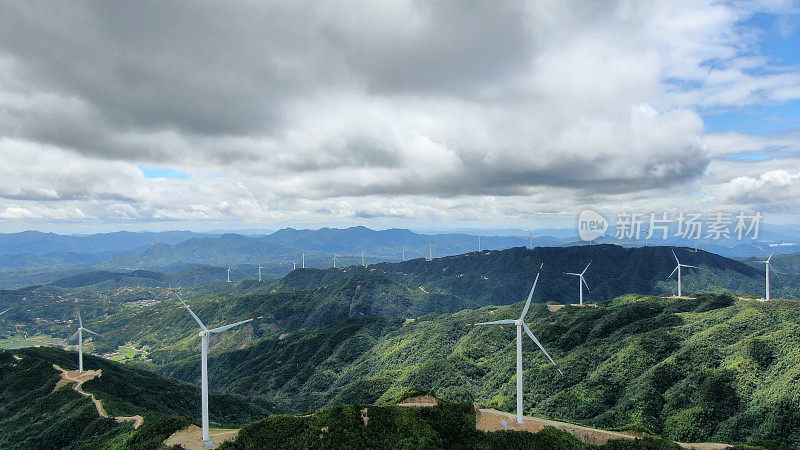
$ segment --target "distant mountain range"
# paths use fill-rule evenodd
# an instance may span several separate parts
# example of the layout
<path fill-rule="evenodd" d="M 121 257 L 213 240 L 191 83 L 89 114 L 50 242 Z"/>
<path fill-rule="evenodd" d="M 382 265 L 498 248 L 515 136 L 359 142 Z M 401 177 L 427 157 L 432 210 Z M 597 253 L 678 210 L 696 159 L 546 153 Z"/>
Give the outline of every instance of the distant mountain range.
<path fill-rule="evenodd" d="M 374 230 L 364 227 L 352 227 L 345 229 L 300 230 L 287 228 L 266 235 L 206 234 L 183 231 L 152 233 L 117 232 L 82 236 L 68 236 L 32 231 L 10 234 L 0 234 L 0 288 L 14 288 L 51 282 L 60 278 L 100 269 L 114 272 L 140 270 L 163 272 L 179 272 L 204 267 L 206 273 L 224 274 L 227 268 L 233 268 L 232 281 L 256 277 L 261 265 L 264 278 L 280 278 L 302 264 L 304 254 L 306 267 L 329 268 L 333 266 L 333 257 L 339 267 L 360 264 L 362 260 L 362 250 L 366 264 L 389 262 L 464 254 L 477 251 L 479 236 L 462 233 L 419 234 L 405 229 Z M 530 241 L 526 235 L 481 236 L 480 243 L 482 249 L 503 249 L 528 246 L 545 247 L 585 246 L 584 242 L 549 229 L 562 237 L 549 237 L 537 232 Z M 791 245 L 771 247 L 762 242 L 737 243 L 733 247 L 713 241 L 700 241 L 700 249 L 727 256 L 763 256 L 773 249 L 780 255 L 796 248 Z M 643 246 L 644 241 L 625 243 L 625 247 Z M 220 278 L 204 278 L 190 284 L 209 282 Z M 787 236 L 794 236 L 787 230 L 780 230 Z M 614 240 L 604 237 L 600 242 Z M 515 230 L 500 230 L 509 233 Z"/>

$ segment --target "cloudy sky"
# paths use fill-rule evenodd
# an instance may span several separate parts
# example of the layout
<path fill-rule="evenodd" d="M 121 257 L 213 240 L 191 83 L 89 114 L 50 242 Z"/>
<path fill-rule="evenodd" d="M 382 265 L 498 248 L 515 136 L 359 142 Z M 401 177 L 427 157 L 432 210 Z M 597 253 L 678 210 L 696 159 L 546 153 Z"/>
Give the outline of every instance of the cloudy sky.
<path fill-rule="evenodd" d="M 760 211 L 771 222 L 800 223 L 800 1 L 605 0 L 460 1 L 297 1 L 285 2 L 0 2 L 0 231 L 198 228 L 311 224 L 393 226 L 510 226 L 572 223 L 580 210 L 588 206 L 613 216 L 617 211 Z"/>

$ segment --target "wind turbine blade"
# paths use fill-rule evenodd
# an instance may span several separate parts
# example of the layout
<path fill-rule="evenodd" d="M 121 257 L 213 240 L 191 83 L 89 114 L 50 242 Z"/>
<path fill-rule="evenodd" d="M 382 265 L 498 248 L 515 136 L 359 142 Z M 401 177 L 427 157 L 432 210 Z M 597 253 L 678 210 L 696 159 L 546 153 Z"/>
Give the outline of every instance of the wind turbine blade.
<path fill-rule="evenodd" d="M 774 250 L 770 255 L 766 261 L 770 261 L 775 252 Z"/>
<path fill-rule="evenodd" d="M 505 319 L 507 320 L 502 320 L 490 322 L 476 323 L 472 325 L 478 326 L 481 325 L 489 325 L 508 324 L 512 324 L 516 322 L 515 320 L 511 319 Z"/>
<path fill-rule="evenodd" d="M 0 312 L 0 315 L 2 315 L 9 311 L 12 308 L 8 308 L 4 310 L 5 311 Z"/>
<path fill-rule="evenodd" d="M 676 263 L 677 261 L 679 265 L 680 263 L 674 251 L 675 250 L 671 250 L 674 257 L 676 261 Z"/>
<path fill-rule="evenodd" d="M 541 263 L 539 270 L 536 275 L 535 280 L 522 312 L 520 319 L 524 318 L 527 313 L 529 309 L 533 294 L 538 281 L 539 276 L 541 272 L 542 266 L 543 268 L 543 263 Z"/>
<path fill-rule="evenodd" d="M 583 277 L 580 278 L 583 284 L 587 290 L 588 291 L 590 291 L 590 289 L 588 285 Z"/>
<path fill-rule="evenodd" d="M 200 319 L 196 315 L 188 306 L 182 299 L 178 293 L 173 288 L 173 292 L 194 319 L 198 324 L 201 328 L 202 330 L 207 331 L 207 329 Z"/>
<path fill-rule="evenodd" d="M 565 274 L 570 275 L 577 276 L 581 276 L 581 274 L 577 273 L 566 273 L 565 271 Z"/>
<path fill-rule="evenodd" d="M 95 335 L 100 336 L 100 334 L 90 330 L 86 328 L 81 328 L 84 329 L 82 330 Z"/>
<path fill-rule="evenodd" d="M 689 265 L 685 265 L 681 264 L 682 267 L 695 268 L 700 268 L 697 266 Z"/>
<path fill-rule="evenodd" d="M 587 265 L 585 269 L 581 272 L 581 275 L 585 274 L 585 273 L 588 269 L 591 263 L 591 260 Z"/>
<path fill-rule="evenodd" d="M 526 324 L 522 323 L 523 327 L 525 331 L 532 339 L 536 344 L 544 353 L 553 365 L 555 365 L 560 374 L 564 375 L 563 374 L 558 366 L 550 356 L 548 353 Z"/>
<path fill-rule="evenodd" d="M 246 320 L 227 325 L 208 330 L 211 333 L 220 333 L 224 331 L 239 325 L 249 322 L 250 322 L 254 319 L 249 319 L 247 320 Z"/>
<path fill-rule="evenodd" d="M 72 341 L 74 339 L 78 336 L 79 330 L 75 330 L 77 331 L 66 340 L 68 341 Z"/>
<path fill-rule="evenodd" d="M 79 326 L 82 327 L 83 327 L 82 323 L 82 319 L 81 314 L 79 309 L 76 309 L 78 315 L 79 321 Z"/>
<path fill-rule="evenodd" d="M 676 266 L 674 270 L 672 272 L 667 278 L 668 279 L 672 277 L 676 272 L 677 271 L 679 266 Z"/>

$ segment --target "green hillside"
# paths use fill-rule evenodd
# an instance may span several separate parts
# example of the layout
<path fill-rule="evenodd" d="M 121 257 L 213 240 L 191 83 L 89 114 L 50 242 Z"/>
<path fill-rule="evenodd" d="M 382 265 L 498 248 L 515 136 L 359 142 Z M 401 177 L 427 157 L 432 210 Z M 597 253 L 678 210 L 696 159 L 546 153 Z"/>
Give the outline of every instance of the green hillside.
<path fill-rule="evenodd" d="M 767 440 L 783 445 L 800 442 L 797 429 L 800 422 L 800 301 L 759 302 L 709 294 L 699 299 L 671 300 L 627 295 L 599 308 L 565 308 L 551 314 L 545 305 L 533 305 L 528 323 L 560 365 L 565 375 L 561 377 L 531 342 L 525 342 L 525 412 L 531 414 L 603 428 L 642 427 L 677 441 L 757 442 Z M 380 318 L 352 319 L 322 330 L 297 332 L 283 339 L 269 338 L 247 349 L 217 355 L 209 361 L 216 378 L 214 388 L 262 395 L 298 413 L 335 404 L 386 402 L 409 389 L 432 390 L 449 401 L 474 401 L 479 405 L 512 411 L 514 407 L 514 331 L 497 327 L 473 329 L 467 324 L 490 318 L 494 320 L 515 317 L 522 305 L 517 304 L 507 307 L 490 307 L 448 315 L 426 315 L 412 322 Z M 197 379 L 196 361 L 167 365 L 166 372 L 191 380 Z"/>
<path fill-rule="evenodd" d="M 135 431 L 129 423 L 118 423 L 114 420 L 100 417 L 92 401 L 68 387 L 54 390 L 61 373 L 52 367 L 54 363 L 68 370 L 75 370 L 76 353 L 42 347 L 0 352 L 0 448 L 98 448 L 102 447 L 133 448 L 156 448 L 173 432 L 188 425 L 190 419 L 199 420 L 199 387 L 87 355 L 84 360 L 87 369 L 102 370 L 102 375 L 84 383 L 83 390 L 97 396 L 110 416 L 130 416 L 138 414 L 145 418 L 144 425 Z M 210 416 L 213 423 L 225 426 L 240 426 L 262 418 L 271 412 L 281 412 L 265 400 L 212 392 L 210 396 Z"/>
<path fill-rule="evenodd" d="M 243 428 L 235 441 L 223 444 L 221 448 L 230 450 L 247 449 L 349 448 L 363 448 L 490 449 L 578 450 L 599 448 L 608 449 L 648 449 L 655 450 L 680 449 L 677 445 L 660 439 L 650 438 L 636 441 L 616 440 L 600 447 L 584 444 L 569 433 L 548 427 L 538 433 L 515 431 L 482 432 L 475 429 L 476 417 L 473 405 L 468 403 L 441 403 L 435 407 L 425 408 L 408 408 L 393 406 L 374 406 L 354 405 L 338 406 L 322 410 L 307 416 L 271 416 Z"/>

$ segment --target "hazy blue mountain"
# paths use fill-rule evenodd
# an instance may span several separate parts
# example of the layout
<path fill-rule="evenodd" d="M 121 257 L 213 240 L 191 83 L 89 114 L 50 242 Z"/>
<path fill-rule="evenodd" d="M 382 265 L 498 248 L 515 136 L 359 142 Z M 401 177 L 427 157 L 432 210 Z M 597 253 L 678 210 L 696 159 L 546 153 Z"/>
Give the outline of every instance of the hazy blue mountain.
<path fill-rule="evenodd" d="M 0 234 L 0 254 L 19 254 L 42 255 L 58 252 L 93 253 L 115 250 L 127 250 L 145 247 L 158 243 L 176 244 L 199 234 L 188 231 L 142 232 L 131 232 L 125 231 L 87 235 L 63 235 L 33 231 L 25 231 L 20 233 Z"/>

